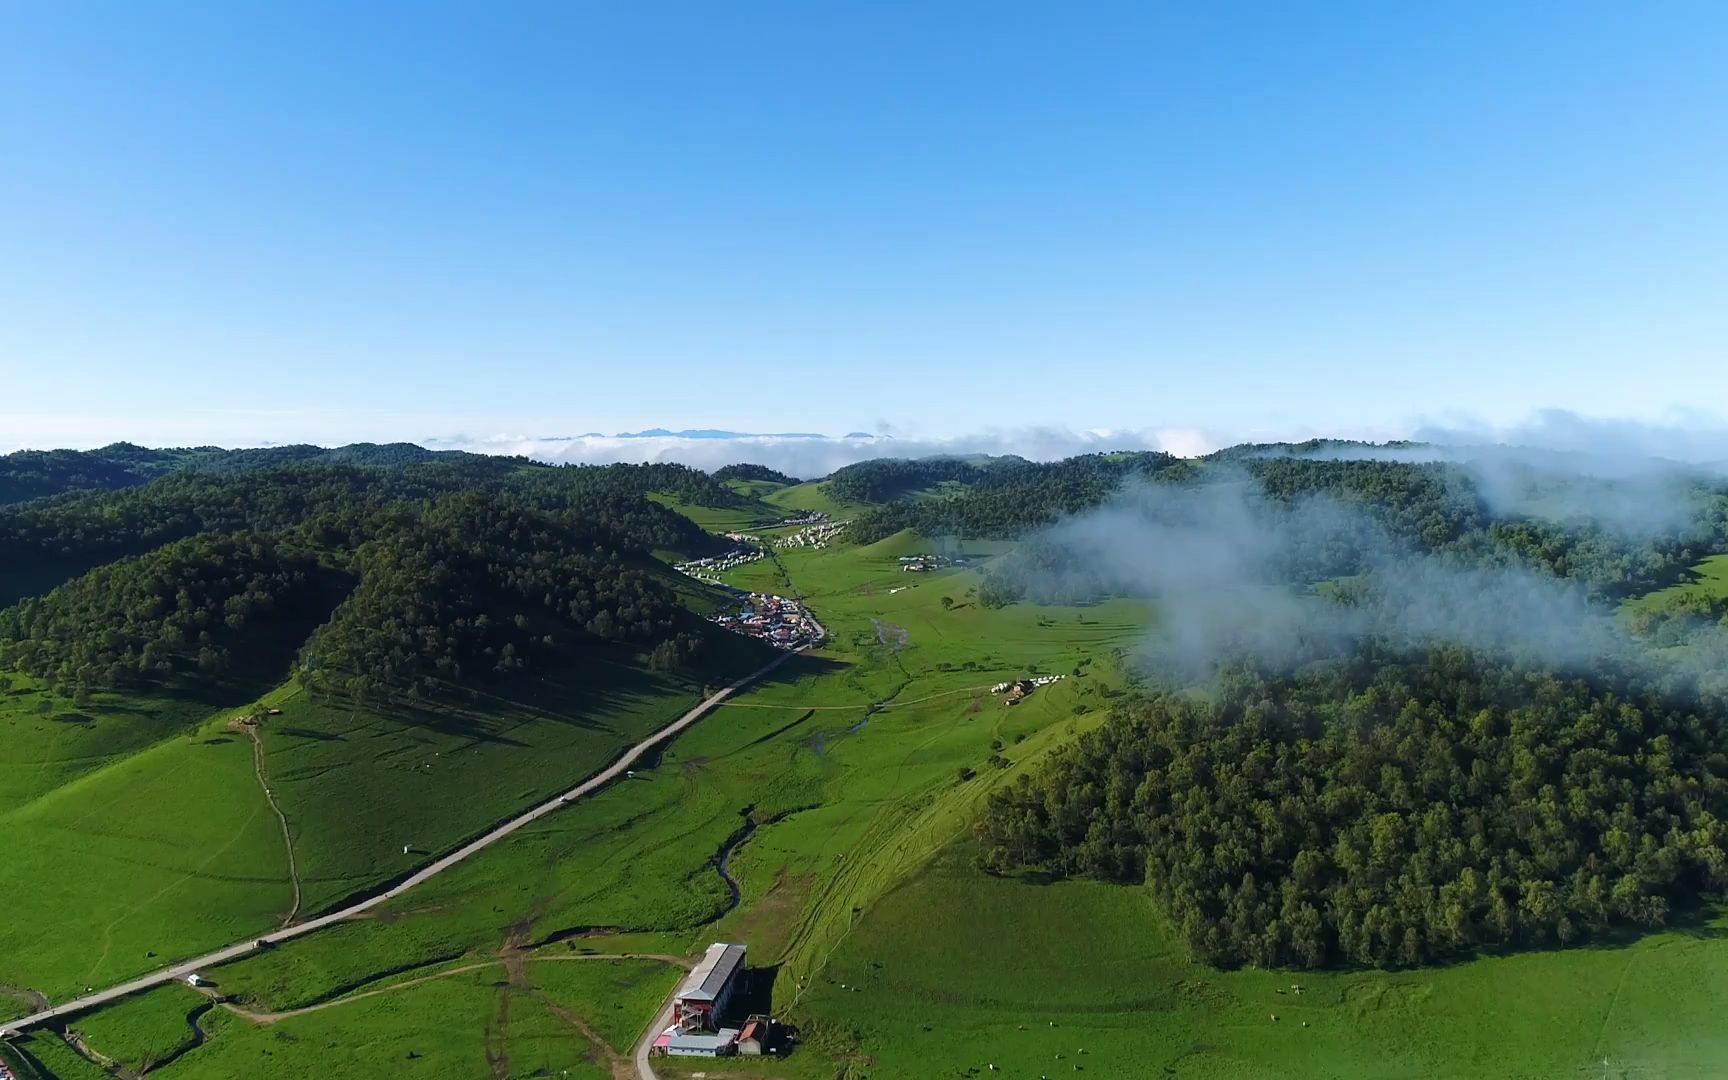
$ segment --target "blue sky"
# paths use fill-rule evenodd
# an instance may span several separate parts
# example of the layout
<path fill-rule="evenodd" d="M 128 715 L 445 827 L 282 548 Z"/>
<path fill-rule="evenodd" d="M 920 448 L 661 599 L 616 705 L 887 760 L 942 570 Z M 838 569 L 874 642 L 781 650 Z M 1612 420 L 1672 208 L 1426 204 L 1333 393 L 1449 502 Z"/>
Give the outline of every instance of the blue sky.
<path fill-rule="evenodd" d="M 1438 422 L 1509 424 L 1543 407 L 1643 420 L 1728 402 L 1728 6 L 1720 4 L 856 4 L 0 3 L 0 443 L 344 441 L 554 435 L 663 426 L 955 436 L 1033 428 L 1168 433 L 1174 442 L 1314 433 L 1398 435 Z"/>

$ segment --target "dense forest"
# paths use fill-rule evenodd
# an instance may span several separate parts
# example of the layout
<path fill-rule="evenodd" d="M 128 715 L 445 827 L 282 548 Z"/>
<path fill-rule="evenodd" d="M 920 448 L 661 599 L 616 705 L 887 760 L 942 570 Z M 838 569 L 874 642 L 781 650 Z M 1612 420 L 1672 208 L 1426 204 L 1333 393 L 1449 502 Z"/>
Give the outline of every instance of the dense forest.
<path fill-rule="evenodd" d="M 262 620 L 285 618 L 313 600 L 319 571 L 310 553 L 257 534 L 198 536 L 175 542 L 144 555 L 105 565 L 46 594 L 0 612 L 0 668 L 16 668 L 80 690 L 168 681 L 187 672 L 219 677 L 230 668 L 232 646 L 243 639 L 248 626 Z"/>
<path fill-rule="evenodd" d="M 223 452 L 214 448 L 156 450 L 119 442 L 95 451 L 51 450 L 23 450 L 0 456 L 0 506 L 71 491 L 110 490 L 139 485 L 207 456 Z"/>
<path fill-rule="evenodd" d="M 735 479 L 741 480 L 767 482 L 785 485 L 794 485 L 800 483 L 798 479 L 763 465 L 747 463 L 740 463 L 722 467 L 711 474 L 712 479 L 718 484 Z"/>
<path fill-rule="evenodd" d="M 1064 515 L 1097 506 L 1131 479 L 1145 479 L 1167 472 L 1180 475 L 1189 469 L 1180 459 L 1158 452 L 1085 455 L 1045 464 L 1012 457 L 991 459 L 985 466 L 954 459 L 866 462 L 840 470 L 826 481 L 830 493 L 840 497 L 873 502 L 952 481 L 967 485 L 962 491 L 894 502 L 864 512 L 851 524 L 850 535 L 859 542 L 870 543 L 909 527 L 931 536 L 951 535 L 990 538 L 1015 537 Z"/>
<path fill-rule="evenodd" d="M 528 464 L 524 459 L 488 458 L 459 451 L 433 451 L 408 443 L 382 444 L 362 443 L 333 448 L 299 445 L 229 450 L 213 446 L 157 449 L 119 442 L 94 450 L 26 450 L 0 456 L 0 505 L 74 492 L 113 490 L 141 485 L 162 476 L 183 471 L 225 473 L 246 472 L 297 464 L 339 464 L 380 467 L 438 460 L 460 460 L 470 464 L 493 462 L 507 468 Z"/>
<path fill-rule="evenodd" d="M 830 494 L 839 500 L 866 503 L 883 503 L 945 483 L 974 484 L 986 474 L 988 466 L 953 457 L 929 457 L 918 459 L 874 459 L 845 466 L 831 474 L 824 482 Z"/>
<path fill-rule="evenodd" d="M 1106 724 L 1058 753 L 1047 770 L 993 796 L 982 830 L 987 867 L 1148 884 L 1197 958 L 1217 964 L 1405 966 L 1462 956 L 1485 947 L 1563 944 L 1599 937 L 1617 925 L 1660 927 L 1703 895 L 1728 889 L 1728 712 L 1721 703 L 1665 691 L 1643 676 L 1607 664 L 1591 677 L 1556 676 L 1450 647 L 1403 655 L 1371 646 L 1355 657 L 1291 676 L 1232 669 L 1210 700 L 1169 693 L 1123 705 Z"/>
<path fill-rule="evenodd" d="M 555 517 L 473 492 L 442 498 L 396 532 L 362 546 L 353 565 L 360 585 L 306 643 L 301 666 L 306 683 L 316 689 L 365 697 L 400 689 L 414 696 L 436 693 L 439 684 L 503 675 L 529 667 L 555 655 L 567 661 L 570 635 L 653 647 L 657 666 L 677 666 L 696 659 L 700 640 L 684 626 L 684 612 L 669 589 L 642 570 L 626 564 L 618 551 L 584 545 Z"/>
<path fill-rule="evenodd" d="M 516 469 L 504 459 L 479 459 L 473 462 L 420 464 L 397 468 L 313 464 L 278 467 L 259 474 L 184 470 L 141 487 L 110 493 L 65 495 L 0 509 L 0 558 L 93 557 L 135 553 L 167 541 L 205 532 L 300 530 L 326 546 L 356 546 L 392 514 L 399 515 L 407 504 L 472 490 L 492 491 L 563 518 L 568 527 L 623 550 L 644 552 L 656 549 L 701 551 L 715 542 L 690 521 L 641 495 L 654 490 L 652 477 L 633 477 L 625 470 L 637 467 Z"/>
<path fill-rule="evenodd" d="M 650 557 L 654 552 L 710 553 L 718 543 L 689 520 L 645 496 L 653 491 L 691 498 L 713 497 L 715 487 L 705 474 L 678 466 L 544 467 L 509 459 L 399 452 L 399 447 L 345 448 L 380 465 L 305 462 L 271 467 L 185 465 L 143 485 L 42 498 L 0 509 L 0 557 L 18 574 L 6 579 L 18 604 L 0 612 L 0 664 L 40 675 L 71 691 L 219 680 L 267 629 L 308 620 L 298 666 L 304 681 L 318 693 L 425 696 L 447 685 L 491 679 L 549 662 L 580 665 L 583 648 L 620 644 L 669 669 L 699 660 L 702 625 L 685 611 Z M 49 591 L 54 573 L 69 581 Z"/>

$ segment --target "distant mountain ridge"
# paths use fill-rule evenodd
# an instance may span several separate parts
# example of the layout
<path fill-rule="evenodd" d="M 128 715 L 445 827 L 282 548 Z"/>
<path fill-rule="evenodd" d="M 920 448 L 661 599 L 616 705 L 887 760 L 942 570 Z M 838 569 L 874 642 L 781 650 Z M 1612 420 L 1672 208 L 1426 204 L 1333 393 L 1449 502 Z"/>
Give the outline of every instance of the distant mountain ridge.
<path fill-rule="evenodd" d="M 695 429 L 671 430 L 663 428 L 654 428 L 636 432 L 620 432 L 611 437 L 632 439 L 643 438 L 733 439 L 764 438 L 824 439 L 831 438 L 824 433 L 804 432 L 743 432 L 720 429 Z M 851 432 L 841 438 L 850 439 L 875 439 L 884 437 L 862 432 Z"/>
<path fill-rule="evenodd" d="M 409 443 L 356 443 L 330 449 L 307 444 L 237 449 L 208 446 L 152 449 L 122 442 L 91 450 L 22 450 L 0 456 L 0 506 L 72 492 L 109 491 L 138 486 L 176 472 L 240 472 L 291 464 L 320 463 L 382 467 L 439 460 L 485 459 L 489 457 L 458 450 L 434 451 Z"/>

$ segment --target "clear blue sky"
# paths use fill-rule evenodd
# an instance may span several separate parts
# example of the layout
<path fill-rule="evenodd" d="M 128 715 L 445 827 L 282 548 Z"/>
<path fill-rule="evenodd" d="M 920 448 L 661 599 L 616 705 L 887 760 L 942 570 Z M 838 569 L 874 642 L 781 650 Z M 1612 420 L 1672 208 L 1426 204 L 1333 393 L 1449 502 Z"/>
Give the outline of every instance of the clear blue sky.
<path fill-rule="evenodd" d="M 382 438 L 682 427 L 957 434 L 987 427 L 1198 428 L 1230 434 L 1393 433 L 1454 414 L 1501 422 L 1550 405 L 1598 415 L 1653 416 L 1673 405 L 1719 408 L 1728 394 L 1728 4 L 1700 3 L 645 4 L 223 3 L 0 3 L 0 439 L 67 445 L 126 435 L 150 442 Z"/>

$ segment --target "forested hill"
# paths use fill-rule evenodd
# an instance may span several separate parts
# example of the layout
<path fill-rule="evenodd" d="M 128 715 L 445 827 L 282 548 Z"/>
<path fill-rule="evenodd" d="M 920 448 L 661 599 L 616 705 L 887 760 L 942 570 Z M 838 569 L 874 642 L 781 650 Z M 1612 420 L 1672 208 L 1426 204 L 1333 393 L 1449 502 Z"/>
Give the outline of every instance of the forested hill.
<path fill-rule="evenodd" d="M 1527 566 L 1611 596 L 1671 579 L 1697 560 L 1728 547 L 1728 484 L 1707 475 L 1675 474 L 1660 487 L 1640 489 L 1605 481 L 1498 470 L 1492 489 L 1473 471 L 1457 464 L 1299 457 L 1279 453 L 1217 463 L 1188 461 L 1144 474 L 1148 486 L 1121 504 L 1132 511 L 1111 527 L 1130 528 L 1136 512 L 1151 534 L 1164 526 L 1216 531 L 1219 543 L 1229 548 L 1240 540 L 1238 529 L 1279 540 L 1287 582 L 1306 584 L 1369 570 L 1375 557 L 1433 555 L 1462 566 Z M 967 535 L 1024 537 L 1027 542 L 991 567 L 980 599 L 993 605 L 1025 599 L 1062 603 L 1089 602 L 1119 588 L 1062 539 L 1036 529 L 1066 513 L 1100 506 L 1123 489 L 1095 484 L 1053 491 L 1033 485 L 994 489 L 979 487 L 953 498 L 894 504 L 866 514 L 857 524 L 863 540 L 902 527 Z M 1241 521 L 1216 519 L 1220 504 L 1208 492 L 1229 491 Z M 1618 505 L 1643 516 L 1638 519 L 1591 516 L 1592 508 Z M 1332 528 L 1313 528 L 1315 516 L 1332 516 Z"/>
<path fill-rule="evenodd" d="M 217 684 L 269 654 L 277 682 L 294 670 L 316 691 L 359 696 L 422 696 L 538 666 L 580 664 L 584 648 L 627 647 L 668 668 L 696 661 L 705 628 L 683 605 L 657 550 L 701 555 L 716 549 L 715 538 L 641 493 L 670 486 L 701 491 L 707 476 L 677 467 L 521 468 L 505 459 L 436 458 L 383 467 L 313 463 L 254 469 L 183 468 L 138 487 L 41 499 L 0 510 L 0 586 L 12 607 L 0 612 L 0 665 L 43 677 L 70 693 L 144 685 L 184 688 Z"/>
<path fill-rule="evenodd" d="M 1359 655 L 1292 676 L 1238 669 L 1222 680 L 1214 700 L 1169 694 L 1125 705 L 1107 724 L 1061 752 L 1046 771 L 993 798 L 984 824 L 985 862 L 994 868 L 1148 884 L 1197 958 L 1218 964 L 1406 966 L 1463 956 L 1483 947 L 1565 944 L 1600 937 L 1616 926 L 1658 927 L 1728 885 L 1728 715 L 1722 703 L 1656 685 L 1607 663 L 1589 677 L 1556 675 L 1453 648 L 1404 655 L 1371 644 Z"/>
<path fill-rule="evenodd" d="M 797 478 L 763 465 L 746 463 L 741 463 L 722 467 L 711 474 L 713 480 L 718 483 L 734 480 L 764 482 L 785 485 L 794 485 L 800 482 Z"/>
<path fill-rule="evenodd" d="M 23 450 L 0 456 L 0 506 L 71 491 L 108 490 L 134 486 L 224 451 L 212 447 L 159 450 L 118 443 L 93 451 L 53 450 Z"/>
<path fill-rule="evenodd" d="M 230 450 L 213 446 L 157 449 L 117 443 L 94 450 L 24 450 L 0 456 L 0 505 L 73 492 L 113 490 L 141 485 L 162 476 L 183 471 L 236 472 L 312 463 L 389 466 L 442 459 L 476 462 L 488 459 L 461 451 L 433 451 L 407 443 L 385 444 L 360 443 L 336 448 L 300 445 Z M 523 465 L 524 459 L 491 459 Z"/>
<path fill-rule="evenodd" d="M 825 482 L 831 494 L 855 501 L 885 503 L 861 515 L 852 526 L 852 538 L 868 544 L 908 527 L 930 535 L 953 535 L 995 538 L 1014 537 L 1060 516 L 1098 505 L 1132 478 L 1148 478 L 1169 470 L 1186 471 L 1182 460 L 1160 451 L 1086 455 L 1042 464 L 1015 457 L 993 458 L 982 464 L 955 458 L 935 458 L 912 461 L 888 460 L 865 462 L 838 471 Z M 933 489 L 937 493 L 923 498 L 904 497 Z M 947 494 L 940 485 L 953 485 Z"/>

